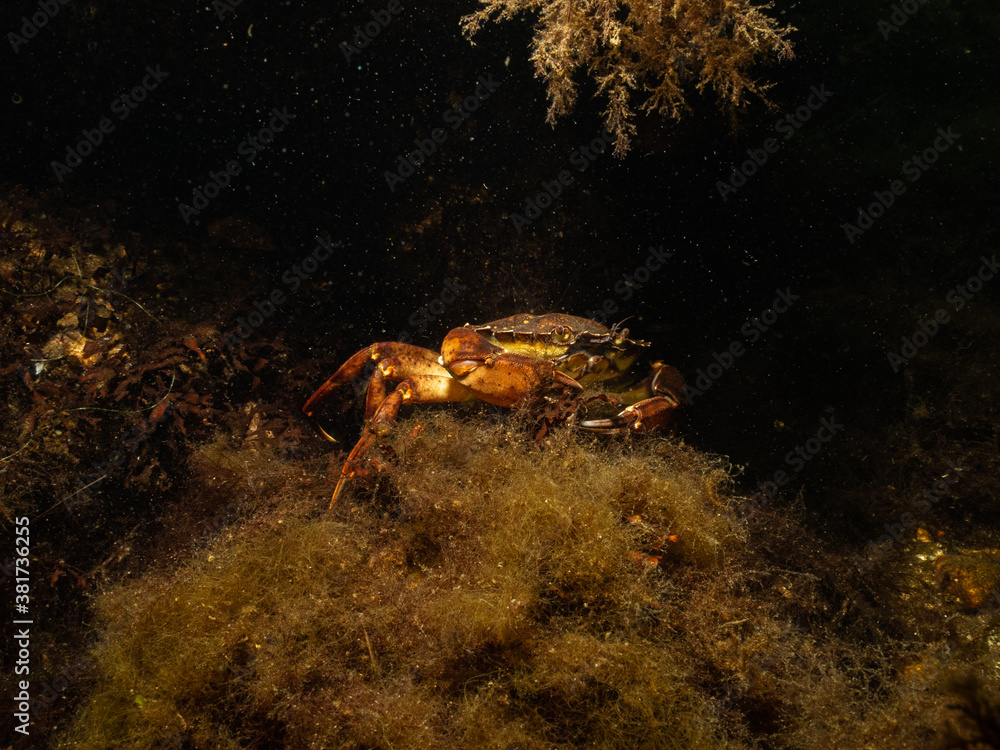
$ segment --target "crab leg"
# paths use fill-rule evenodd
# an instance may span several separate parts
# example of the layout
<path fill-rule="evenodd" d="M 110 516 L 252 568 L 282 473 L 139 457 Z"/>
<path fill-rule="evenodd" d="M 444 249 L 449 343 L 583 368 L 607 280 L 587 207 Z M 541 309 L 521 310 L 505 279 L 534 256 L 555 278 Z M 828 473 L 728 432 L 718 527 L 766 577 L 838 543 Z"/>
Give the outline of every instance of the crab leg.
<path fill-rule="evenodd" d="M 382 360 L 378 363 L 370 381 L 366 401 L 365 418 L 371 420 L 386 399 L 386 381 L 401 381 L 407 378 L 425 376 L 450 379 L 451 375 L 440 363 L 431 359 L 411 354 L 399 354 Z M 454 400 L 464 400 L 460 398 Z"/>
<path fill-rule="evenodd" d="M 438 403 L 474 400 L 475 396 L 466 388 L 448 374 L 443 375 L 432 372 L 435 368 L 444 373 L 448 372 L 438 363 L 402 355 L 385 360 L 379 364 L 379 370 L 388 380 L 398 376 L 399 371 L 408 365 L 419 371 L 409 375 L 398 384 L 395 390 L 383 400 L 374 414 L 366 423 L 361 437 L 346 459 L 329 505 L 331 509 L 336 502 L 346 481 L 357 473 L 360 460 L 375 443 L 378 437 L 387 433 L 391 428 L 403 403 Z"/>
<path fill-rule="evenodd" d="M 438 354 L 422 347 L 396 342 L 379 342 L 371 345 L 353 355 L 312 395 L 303 407 L 303 411 L 308 417 L 330 397 L 337 388 L 357 378 L 362 372 L 369 361 L 379 362 L 387 357 L 404 354 L 422 359 L 437 360 Z"/>

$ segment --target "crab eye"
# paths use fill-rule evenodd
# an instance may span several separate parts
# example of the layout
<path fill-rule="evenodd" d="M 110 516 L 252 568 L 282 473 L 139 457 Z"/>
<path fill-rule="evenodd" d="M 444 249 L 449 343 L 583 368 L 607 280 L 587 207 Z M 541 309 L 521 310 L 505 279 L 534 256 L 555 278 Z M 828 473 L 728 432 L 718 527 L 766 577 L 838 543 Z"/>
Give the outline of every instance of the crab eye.
<path fill-rule="evenodd" d="M 564 344 L 571 342 L 573 339 L 573 334 L 572 330 L 566 327 L 560 327 L 553 330 L 551 335 L 553 343 Z"/>

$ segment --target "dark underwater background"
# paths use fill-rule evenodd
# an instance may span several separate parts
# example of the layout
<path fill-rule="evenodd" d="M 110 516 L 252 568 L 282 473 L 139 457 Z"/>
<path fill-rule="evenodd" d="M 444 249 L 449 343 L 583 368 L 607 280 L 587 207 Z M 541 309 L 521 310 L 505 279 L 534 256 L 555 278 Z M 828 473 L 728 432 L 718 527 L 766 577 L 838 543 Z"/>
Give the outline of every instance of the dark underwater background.
<path fill-rule="evenodd" d="M 6 602 L 14 599 L 15 528 L 30 518 L 34 691 L 63 679 L 34 713 L 31 738 L 16 733 L 5 709 L 0 747 L 88 746 L 80 718 L 101 680 L 90 652 L 109 637 L 92 602 L 121 584 L 171 572 L 221 531 L 254 515 L 217 492 L 201 502 L 191 456 L 222 433 L 237 442 L 252 438 L 315 478 L 311 502 L 320 516 L 342 459 L 300 410 L 307 397 L 350 355 L 373 341 L 404 340 L 434 349 L 451 328 L 521 313 L 563 312 L 624 325 L 695 389 L 675 419 L 674 440 L 725 464 L 731 478 L 727 511 L 778 568 L 824 569 L 823 608 L 788 616 L 798 629 L 896 653 L 900 643 L 934 644 L 948 678 L 928 683 L 935 712 L 918 740 L 889 734 L 880 746 L 998 747 L 996 615 L 1000 580 L 998 403 L 1000 139 L 1000 8 L 984 0 L 927 0 L 923 3 L 779 1 L 767 12 L 793 27 L 794 59 L 755 69 L 773 106 L 753 98 L 732 127 L 711 96 L 689 92 L 692 111 L 678 121 L 640 114 L 631 152 L 619 159 L 601 136 L 603 103 L 584 79 L 575 112 L 547 125 L 545 88 L 529 61 L 533 16 L 486 25 L 470 45 L 458 22 L 475 4 L 400 1 L 389 16 L 383 2 L 263 4 L 247 0 L 237 5 L 68 2 L 19 42 L 39 3 L 8 2 L 0 14 L 4 34 L 0 126 L 0 310 L 0 450 Z M 139 747 L 306 746 L 279 727 L 280 719 L 254 717 L 245 736 L 228 746 L 175 728 Z M 780 731 L 788 717 L 740 708 L 720 734 L 747 747 L 806 747 Z M 344 446 L 351 446 L 362 426 L 361 409 L 346 398 L 320 422 Z M 100 142 L 75 167 L 54 168 L 103 124 Z M 877 663 L 887 676 L 872 699 L 911 668 L 895 655 Z M 400 171 L 401 158 L 432 142 L 434 149 L 415 169 Z M 768 532 L 794 514 L 801 544 Z M 4 685 L 15 691 L 14 657 L 3 656 Z M 586 738 L 559 737 L 540 747 L 588 746 Z M 259 148 L 246 140 L 267 125 L 276 131 Z M 345 54 L 365 24 L 379 33 Z M 138 86 L 142 100 L 125 110 L 119 97 Z M 708 675 L 702 688 L 719 701 L 723 689 Z M 372 739 L 343 739 L 343 747 L 379 747 Z M 627 438 L 596 443 L 617 456 Z"/>

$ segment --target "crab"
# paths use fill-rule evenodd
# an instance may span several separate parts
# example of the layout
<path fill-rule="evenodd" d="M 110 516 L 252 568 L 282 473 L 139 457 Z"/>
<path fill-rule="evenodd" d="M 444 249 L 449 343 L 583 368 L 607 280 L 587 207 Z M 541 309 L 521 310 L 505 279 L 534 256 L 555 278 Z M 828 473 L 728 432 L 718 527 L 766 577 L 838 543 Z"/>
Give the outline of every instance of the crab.
<path fill-rule="evenodd" d="M 369 360 L 376 365 L 367 389 L 364 432 L 345 461 L 329 505 L 333 508 L 347 480 L 360 472 L 362 458 L 381 436 L 390 430 L 403 403 L 436 403 L 480 400 L 497 406 L 513 407 L 534 399 L 578 401 L 585 386 L 609 380 L 609 386 L 628 381 L 628 372 L 648 342 L 629 339 L 627 328 L 608 327 L 589 319 L 559 313 L 542 315 L 519 314 L 480 325 L 470 324 L 451 330 L 444 338 L 440 352 L 401 342 L 377 342 L 352 355 L 308 400 L 302 410 L 309 417 L 339 388 L 361 376 Z M 609 418 L 581 420 L 578 425 L 585 431 L 607 434 L 650 431 L 665 427 L 683 399 L 684 380 L 676 368 L 655 361 L 649 376 L 609 401 L 627 406 Z M 387 393 L 387 381 L 399 383 L 391 393 Z"/>

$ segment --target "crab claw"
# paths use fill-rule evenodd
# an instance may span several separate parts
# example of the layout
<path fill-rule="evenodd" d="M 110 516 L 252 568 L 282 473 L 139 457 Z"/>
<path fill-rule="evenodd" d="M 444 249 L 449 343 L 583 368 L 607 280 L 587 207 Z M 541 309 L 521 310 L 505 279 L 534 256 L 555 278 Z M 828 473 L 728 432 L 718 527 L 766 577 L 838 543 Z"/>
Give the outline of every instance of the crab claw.
<path fill-rule="evenodd" d="M 387 433 L 395 420 L 403 401 L 413 397 L 413 391 L 409 383 L 404 380 L 388 397 L 384 399 L 373 418 L 366 424 L 361 437 L 348 456 L 344 464 L 328 508 L 332 509 L 343 490 L 346 480 L 358 473 L 361 459 L 364 455 L 375 443 L 378 436 Z"/>
<path fill-rule="evenodd" d="M 582 388 L 577 382 L 555 370 L 553 362 L 507 351 L 492 344 L 469 328 L 460 328 L 452 331 L 447 336 L 442 347 L 442 362 L 461 384 L 478 399 L 498 406 L 509 407 L 516 405 L 538 390 L 554 386 L 578 391 Z"/>
<path fill-rule="evenodd" d="M 379 342 L 361 350 L 348 359 L 308 400 L 303 407 L 303 412 L 310 417 L 313 412 L 329 399 L 336 389 L 361 375 L 369 361 L 378 362 L 388 357 L 402 355 L 434 360 L 438 355 L 422 347 L 396 342 Z M 375 387 L 382 387 L 381 396 L 374 405 L 376 407 L 385 396 L 384 388 L 379 381 Z M 373 408 L 368 406 L 369 417 Z"/>
<path fill-rule="evenodd" d="M 593 432 L 605 434 L 616 434 L 628 431 L 637 432 L 648 432 L 665 427 L 669 422 L 672 414 L 680 404 L 669 396 L 655 396 L 627 407 L 618 414 L 610 418 L 590 420 L 585 420 L 580 423 L 581 428 Z"/>
<path fill-rule="evenodd" d="M 580 423 L 581 429 L 604 434 L 616 434 L 627 431 L 646 432 L 664 428 L 669 422 L 672 414 L 683 402 L 684 378 L 676 368 L 655 362 L 653 375 L 642 383 L 625 397 L 630 398 L 649 396 L 632 404 L 613 417 L 604 419 L 585 420 Z"/>

